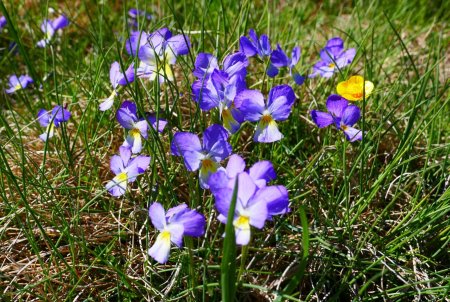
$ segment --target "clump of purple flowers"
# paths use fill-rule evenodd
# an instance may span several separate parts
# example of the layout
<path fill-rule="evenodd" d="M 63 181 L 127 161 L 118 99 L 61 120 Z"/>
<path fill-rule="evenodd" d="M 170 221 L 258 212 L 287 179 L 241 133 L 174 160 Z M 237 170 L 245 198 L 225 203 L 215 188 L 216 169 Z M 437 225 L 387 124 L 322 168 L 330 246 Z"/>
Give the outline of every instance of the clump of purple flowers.
<path fill-rule="evenodd" d="M 241 36 L 239 42 L 240 52 L 244 53 L 247 57 L 252 57 L 256 55 L 262 59 L 266 57 L 269 57 L 272 51 L 271 48 L 270 41 L 267 35 L 263 34 L 258 38 L 258 37 L 254 29 L 249 29 L 249 35 L 250 39 L 245 36 Z"/>
<path fill-rule="evenodd" d="M 41 25 L 41 29 L 44 34 L 44 39 L 43 39 L 38 42 L 37 41 L 37 46 L 43 48 L 47 46 L 50 42 L 57 30 L 61 29 L 69 25 L 69 21 L 67 17 L 63 15 L 62 15 L 57 18 L 53 20 L 49 20 L 47 19 L 43 21 Z"/>
<path fill-rule="evenodd" d="M 189 209 L 185 203 L 170 209 L 166 212 L 160 203 L 154 202 L 149 209 L 149 216 L 152 223 L 156 229 L 160 232 L 153 246 L 148 251 L 149 256 L 150 256 L 158 262 L 162 264 L 167 262 L 170 252 L 171 242 L 175 244 L 178 248 L 182 246 L 184 236 L 199 237 L 205 233 L 205 227 L 206 221 L 204 216 L 196 211 Z"/>
<path fill-rule="evenodd" d="M 42 127 L 46 127 L 45 132 L 40 135 L 41 140 L 45 141 L 49 138 L 54 137 L 54 129 L 59 127 L 61 123 L 68 121 L 71 116 L 71 112 L 58 105 L 53 108 L 51 112 L 44 109 L 40 109 L 38 113 L 38 121 Z"/>
<path fill-rule="evenodd" d="M 356 52 L 355 48 L 351 48 L 347 50 L 344 49 L 344 43 L 342 39 L 338 37 L 334 37 L 328 41 L 326 45 L 320 52 L 320 59 L 313 67 L 313 73 L 308 77 L 314 77 L 318 75 L 325 78 L 329 78 L 336 72 L 348 65 L 351 64 L 355 56 Z"/>
<path fill-rule="evenodd" d="M 356 105 L 352 105 L 345 99 L 338 95 L 329 95 L 326 105 L 328 112 L 324 112 L 315 110 L 311 110 L 311 116 L 313 121 L 319 128 L 323 128 L 333 124 L 335 125 L 336 129 L 343 131 L 347 139 L 351 142 L 358 140 L 362 140 L 362 131 L 355 128 L 353 126 L 360 118 L 361 115 L 360 110 Z"/>
<path fill-rule="evenodd" d="M 299 74 L 295 67 L 300 59 L 301 53 L 300 48 L 297 46 L 293 48 L 291 58 L 289 58 L 280 46 L 281 45 L 277 45 L 277 49 L 272 51 L 270 59 L 271 63 L 268 68 L 267 73 L 269 77 L 275 77 L 279 73 L 279 69 L 287 67 L 291 76 L 294 80 L 297 85 L 302 85 L 305 79 L 304 77 Z"/>
<path fill-rule="evenodd" d="M 238 52 L 227 56 L 224 60 L 222 70 L 218 65 L 217 60 L 213 55 L 205 53 L 200 53 L 195 62 L 195 68 L 193 72 L 197 79 L 192 85 L 193 97 L 195 101 L 199 103 L 200 108 L 206 112 L 214 108 L 218 108 L 224 126 L 230 133 L 234 133 L 239 129 L 242 122 L 242 114 L 235 108 L 234 100 L 237 94 L 246 88 L 245 78 L 247 73 L 248 60 L 243 53 Z"/>

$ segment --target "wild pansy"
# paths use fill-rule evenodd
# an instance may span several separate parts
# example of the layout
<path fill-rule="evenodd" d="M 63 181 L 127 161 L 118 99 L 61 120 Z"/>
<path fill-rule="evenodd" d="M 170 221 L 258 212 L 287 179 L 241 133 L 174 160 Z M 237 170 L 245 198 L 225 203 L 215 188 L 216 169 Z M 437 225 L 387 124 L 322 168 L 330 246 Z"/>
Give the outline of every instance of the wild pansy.
<path fill-rule="evenodd" d="M 315 110 L 311 110 L 311 116 L 313 121 L 319 128 L 323 128 L 328 126 L 334 124 L 337 129 L 343 131 L 347 139 L 351 142 L 358 140 L 362 140 L 362 131 L 351 127 L 360 119 L 360 110 L 357 106 L 353 105 L 349 105 L 349 102 L 345 99 L 338 95 L 330 95 L 327 100 L 326 106 L 329 113 Z"/>
<path fill-rule="evenodd" d="M 344 49 L 344 43 L 342 39 L 338 37 L 334 37 L 328 41 L 326 45 L 320 52 L 320 61 L 316 63 L 313 67 L 313 73 L 308 77 L 314 77 L 319 75 L 325 78 L 330 78 L 333 74 L 341 69 L 346 66 L 352 63 L 356 53 L 356 51 L 353 47 L 347 50 Z"/>
<path fill-rule="evenodd" d="M 288 192 L 284 186 L 267 186 L 260 188 L 256 185 L 252 177 L 246 172 L 237 173 L 238 190 L 235 211 L 234 213 L 229 213 L 230 206 L 232 199 L 234 187 L 234 182 L 225 188 L 219 189 L 213 192 L 215 199 L 215 205 L 219 213 L 218 218 L 222 223 L 226 224 L 228 215 L 233 215 L 233 224 L 235 229 L 236 243 L 240 245 L 246 245 L 250 242 L 251 226 L 262 229 L 266 220 L 270 220 L 272 216 L 286 213 L 289 211 L 288 204 L 289 203 Z"/>
<path fill-rule="evenodd" d="M 173 36 L 171 32 L 166 28 L 162 28 L 148 35 L 148 42 L 141 46 L 138 51 L 138 56 L 141 61 L 137 73 L 138 76 L 144 78 L 148 78 L 152 81 L 158 77 L 160 83 L 163 83 L 167 79 L 173 82 L 174 76 L 170 65 L 175 65 L 177 56 L 189 54 L 190 42 L 187 36 L 181 34 Z"/>
<path fill-rule="evenodd" d="M 41 140 L 45 141 L 49 138 L 53 137 L 54 133 L 54 127 L 58 128 L 62 122 L 67 122 L 71 116 L 70 112 L 61 106 L 57 105 L 50 112 L 44 109 L 40 109 L 37 116 L 38 117 L 38 121 L 41 126 L 46 128 L 45 132 L 40 135 Z"/>
<path fill-rule="evenodd" d="M 206 129 L 203 134 L 203 143 L 200 143 L 200 140 L 198 136 L 192 133 L 186 132 L 179 132 L 174 135 L 171 145 L 171 149 L 172 155 L 183 157 L 185 165 L 188 171 L 195 171 L 199 170 L 199 178 L 200 186 L 205 189 L 208 189 L 208 179 L 211 174 L 217 171 L 220 166 L 219 163 L 230 155 L 232 151 L 232 147 L 227 141 L 228 137 L 228 133 L 221 125 L 213 124 Z"/>
<path fill-rule="evenodd" d="M 142 118 L 138 118 L 137 113 L 137 108 L 135 103 L 130 101 L 124 101 L 121 106 L 118 110 L 116 114 L 117 121 L 121 124 L 121 126 L 128 130 L 127 136 L 123 144 L 123 146 L 130 148 L 133 154 L 141 152 L 142 148 L 142 138 L 147 139 L 148 135 L 148 123 L 146 119 Z"/>
<path fill-rule="evenodd" d="M 126 147 L 122 146 L 119 149 L 120 155 L 116 155 L 112 156 L 110 163 L 110 168 L 112 172 L 116 175 L 113 179 L 106 184 L 106 188 L 112 196 L 118 197 L 126 193 L 127 188 L 127 184 L 135 181 L 138 175 L 144 173 L 147 169 L 150 163 L 150 157 L 141 155 L 131 158 L 132 153 L 130 149 Z"/>
<path fill-rule="evenodd" d="M 374 88 L 374 84 L 369 81 L 365 81 L 362 76 L 357 75 L 355 76 L 351 76 L 348 80 L 338 83 L 337 88 L 337 93 L 341 96 L 350 101 L 358 101 L 363 99 L 363 97 L 367 98 L 372 92 Z"/>
<path fill-rule="evenodd" d="M 232 188 L 235 183 L 235 179 L 239 173 L 244 172 L 246 167 L 244 159 L 240 156 L 236 154 L 234 154 L 229 157 L 228 162 L 226 168 L 221 167 L 213 174 L 209 177 L 208 184 L 211 191 L 215 192 L 220 189 L 228 187 Z M 254 182 L 258 188 L 262 188 L 266 186 L 268 182 L 276 179 L 276 173 L 271 162 L 266 160 L 255 163 L 252 167 L 251 166 L 247 172 Z"/>
<path fill-rule="evenodd" d="M 276 121 L 285 121 L 289 116 L 296 97 L 292 88 L 288 85 L 279 85 L 270 90 L 267 104 L 265 103 L 264 98 L 261 92 L 257 90 L 245 90 L 238 94 L 235 99 L 236 107 L 240 110 L 243 115 L 244 119 L 253 122 L 258 122 L 254 137 L 254 141 L 266 143 L 269 143 L 277 141 L 283 138 L 283 134 L 279 130 Z"/>
<path fill-rule="evenodd" d="M 171 242 L 175 244 L 178 248 L 182 246 L 184 236 L 199 237 L 204 235 L 206 221 L 204 216 L 196 211 L 188 208 L 185 203 L 170 209 L 166 212 L 160 203 L 154 202 L 149 209 L 149 216 L 152 223 L 156 229 L 160 232 L 153 246 L 148 250 L 148 254 L 159 263 L 163 264 L 167 262 L 170 252 Z"/>
<path fill-rule="evenodd" d="M 0 16 L 0 33 L 5 26 L 6 28 L 7 22 L 6 17 L 4 16 Z"/>
<path fill-rule="evenodd" d="M 200 53 L 196 60 L 194 74 L 198 79 L 192 84 L 193 97 L 195 101 L 199 103 L 200 108 L 206 112 L 214 108 L 218 108 L 220 115 L 223 120 L 224 127 L 231 133 L 235 133 L 239 128 L 242 121 L 242 117 L 240 113 L 235 107 L 233 103 L 235 97 L 238 93 L 246 88 L 245 78 L 247 71 L 248 61 L 246 57 L 243 53 L 235 53 L 226 57 L 223 63 L 223 70 L 220 70 L 216 58 L 209 54 Z"/>
<path fill-rule="evenodd" d="M 41 29 L 45 36 L 44 39 L 41 40 L 37 42 L 37 46 L 42 48 L 47 46 L 46 45 L 50 42 L 56 31 L 65 27 L 69 25 L 69 21 L 67 17 L 63 15 L 62 15 L 57 18 L 53 20 L 49 20 L 47 19 L 43 21 L 41 25 Z"/>
<path fill-rule="evenodd" d="M 167 120 L 163 119 L 159 117 L 157 119 L 157 115 L 154 113 L 146 113 L 146 118 L 150 126 L 158 132 L 163 132 L 168 123 Z"/>
<path fill-rule="evenodd" d="M 272 52 L 269 39 L 267 35 L 263 34 L 258 38 L 254 29 L 250 29 L 249 32 L 250 39 L 245 36 L 241 36 L 239 41 L 240 47 L 240 52 L 244 53 L 248 57 L 252 57 L 258 55 L 262 59 L 266 57 L 270 56 L 271 52 Z"/>
<path fill-rule="evenodd" d="M 11 94 L 17 91 L 25 88 L 30 84 L 34 82 L 32 78 L 30 76 L 26 75 L 22 75 L 19 77 L 15 76 L 17 75 L 11 75 L 9 79 L 9 88 L 4 91 L 8 94 Z"/>
<path fill-rule="evenodd" d="M 301 54 L 300 48 L 297 46 L 293 48 L 291 58 L 288 57 L 278 43 L 276 49 L 272 51 L 270 59 L 271 63 L 268 68 L 267 73 L 269 77 L 275 77 L 279 72 L 278 68 L 288 67 L 291 76 L 294 80 L 297 85 L 302 85 L 305 79 L 305 78 L 296 71 L 295 66 L 298 62 L 300 58 Z"/>
<path fill-rule="evenodd" d="M 111 95 L 107 98 L 103 100 L 99 107 L 100 111 L 105 111 L 111 108 L 114 102 L 114 98 L 118 95 L 117 88 L 119 85 L 124 86 L 134 81 L 135 76 L 134 71 L 134 64 L 131 64 L 125 72 L 122 72 L 119 62 L 115 62 L 111 65 L 109 74 L 110 80 L 113 90 Z"/>

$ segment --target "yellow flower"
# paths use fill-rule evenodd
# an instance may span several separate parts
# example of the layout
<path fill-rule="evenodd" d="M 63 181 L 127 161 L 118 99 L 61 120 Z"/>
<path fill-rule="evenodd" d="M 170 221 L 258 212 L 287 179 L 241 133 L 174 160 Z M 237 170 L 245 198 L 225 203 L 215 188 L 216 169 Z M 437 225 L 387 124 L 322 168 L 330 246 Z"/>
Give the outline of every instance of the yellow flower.
<path fill-rule="evenodd" d="M 372 92 L 374 88 L 373 82 L 363 80 L 365 79 L 361 76 L 352 76 L 346 81 L 338 83 L 337 88 L 337 93 L 341 96 L 348 100 L 353 101 L 358 101 L 363 99 L 363 94 L 367 98 Z M 364 88 L 364 93 L 362 92 Z"/>

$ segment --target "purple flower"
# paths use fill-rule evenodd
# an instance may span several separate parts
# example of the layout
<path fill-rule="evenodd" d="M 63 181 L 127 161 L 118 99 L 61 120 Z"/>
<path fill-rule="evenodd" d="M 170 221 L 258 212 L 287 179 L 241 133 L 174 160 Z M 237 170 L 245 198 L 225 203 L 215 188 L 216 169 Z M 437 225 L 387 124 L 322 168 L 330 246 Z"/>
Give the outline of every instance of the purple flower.
<path fill-rule="evenodd" d="M 235 229 L 236 239 L 236 243 L 240 245 L 247 245 L 250 240 L 251 226 L 262 229 L 266 220 L 271 219 L 273 215 L 285 214 L 289 211 L 288 205 L 289 201 L 288 196 L 288 192 L 284 186 L 267 186 L 260 188 L 256 185 L 252 177 L 246 172 L 237 173 L 238 181 L 238 188 L 236 206 L 233 214 L 233 224 Z M 234 182 L 233 184 L 213 192 L 215 199 L 215 205 L 219 213 L 218 220 L 226 224 L 233 193 Z"/>
<path fill-rule="evenodd" d="M 217 172 L 216 172 L 209 177 L 208 184 L 211 191 L 214 192 L 220 189 L 228 187 L 232 189 L 235 183 L 235 179 L 239 173 L 244 172 L 246 165 L 244 159 L 240 156 L 236 154 L 232 154 L 229 159 L 226 168 L 220 167 Z M 268 182 L 276 179 L 276 173 L 271 162 L 266 160 L 255 163 L 247 172 L 254 182 L 258 188 L 262 188 L 266 186 Z"/>
<path fill-rule="evenodd" d="M 293 47 L 291 58 L 288 57 L 278 43 L 277 45 L 277 49 L 273 51 L 270 58 L 271 62 L 267 71 L 268 77 L 275 77 L 279 72 L 278 68 L 288 67 L 290 74 L 294 80 L 297 85 L 302 85 L 304 81 L 304 77 L 302 76 L 296 71 L 295 66 L 298 62 L 301 56 L 301 52 L 299 47 Z"/>
<path fill-rule="evenodd" d="M 268 36 L 264 34 L 258 39 L 254 29 L 250 29 L 249 33 L 250 39 L 245 36 L 240 36 L 240 52 L 244 53 L 248 57 L 252 57 L 258 55 L 261 59 L 270 55 L 271 53 L 271 49 L 270 42 Z"/>
<path fill-rule="evenodd" d="M 0 33 L 5 26 L 6 28 L 7 22 L 6 17 L 4 16 L 0 16 Z"/>
<path fill-rule="evenodd" d="M 230 155 L 232 150 L 231 145 L 227 142 L 228 136 L 228 132 L 220 125 L 214 124 L 206 129 L 203 135 L 203 143 L 201 144 L 198 136 L 192 133 L 186 132 L 179 132 L 175 134 L 171 144 L 171 149 L 172 155 L 183 157 L 186 168 L 190 171 L 194 171 L 199 170 L 199 179 L 201 187 L 208 190 L 208 179 L 211 174 L 217 171 L 220 166 L 220 162 Z"/>
<path fill-rule="evenodd" d="M 126 44 L 125 45 L 127 53 L 132 56 L 137 56 L 137 53 L 140 48 L 148 42 L 147 40 L 149 35 L 146 32 L 142 31 L 135 31 L 130 34 L 130 38 L 126 40 Z"/>
<path fill-rule="evenodd" d="M 110 74 L 110 80 L 113 90 L 112 94 L 107 98 L 103 100 L 99 107 L 100 111 L 105 111 L 111 108 L 113 104 L 115 98 L 118 94 L 116 89 L 118 85 L 124 86 L 134 81 L 135 76 L 134 71 L 134 64 L 131 64 L 125 72 L 122 72 L 120 65 L 117 61 L 111 64 L 109 76 Z"/>
<path fill-rule="evenodd" d="M 160 233 L 157 237 L 155 244 L 149 249 L 148 254 L 159 263 L 163 264 L 167 262 L 170 253 L 171 241 L 178 247 L 182 247 L 183 236 L 199 237 L 204 235 L 206 221 L 204 216 L 196 211 L 188 208 L 185 203 L 170 209 L 166 212 L 160 203 L 154 202 L 149 209 L 149 216 L 151 221 L 154 226 Z"/>
<path fill-rule="evenodd" d="M 45 36 L 44 39 L 43 39 L 38 42 L 37 41 L 37 46 L 43 48 L 50 42 L 56 31 L 65 27 L 69 25 L 69 21 L 67 17 L 63 15 L 62 15 L 57 18 L 53 20 L 44 20 L 41 25 L 41 29 Z"/>
<path fill-rule="evenodd" d="M 119 148 L 120 156 L 116 155 L 112 156 L 110 163 L 110 167 L 112 172 L 116 175 L 113 179 L 106 184 L 106 188 L 112 196 L 118 197 L 122 195 L 126 192 L 127 188 L 127 184 L 135 181 L 137 176 L 145 172 L 149 165 L 150 161 L 150 157 L 141 155 L 131 158 L 131 150 L 126 147 L 122 146 Z"/>
<path fill-rule="evenodd" d="M 225 128 L 231 133 L 235 133 L 239 129 L 242 122 L 242 116 L 233 103 L 235 97 L 238 93 L 246 88 L 245 78 L 247 71 L 248 61 L 243 53 L 235 53 L 226 57 L 223 63 L 223 70 L 220 70 L 215 57 L 209 54 L 201 53 L 197 57 L 193 74 L 199 78 L 192 84 L 193 97 L 195 101 L 199 103 L 200 108 L 206 112 L 214 108 L 218 108 Z"/>
<path fill-rule="evenodd" d="M 148 122 L 152 127 L 152 128 L 161 133 L 162 133 L 167 125 L 167 120 L 161 118 L 157 118 L 156 114 L 154 113 L 146 113 L 146 118 Z"/>
<path fill-rule="evenodd" d="M 267 105 L 265 103 L 264 98 L 260 91 L 256 90 L 245 90 L 238 94 L 235 99 L 235 105 L 241 112 L 245 120 L 258 123 L 254 137 L 254 141 L 268 143 L 277 141 L 283 138 L 283 136 L 279 130 L 276 121 L 285 121 L 289 116 L 296 97 L 292 88 L 288 85 L 280 85 L 272 88 L 270 92 Z"/>
<path fill-rule="evenodd" d="M 352 127 L 360 118 L 360 110 L 357 106 L 353 105 L 349 105 L 349 102 L 345 99 L 338 95 L 330 95 L 327 100 L 326 106 L 328 111 L 328 113 L 315 110 L 311 110 L 311 116 L 314 122 L 319 128 L 323 128 L 328 126 L 334 123 L 335 127 L 339 130 L 343 131 L 347 139 L 351 142 L 358 140 L 362 140 L 362 131 Z"/>
<path fill-rule="evenodd" d="M 67 122 L 71 115 L 69 111 L 58 105 L 53 108 L 51 112 L 44 109 L 40 109 L 37 116 L 38 117 L 38 121 L 42 127 L 46 127 L 45 132 L 39 136 L 44 142 L 49 138 L 53 137 L 54 133 L 54 127 L 58 128 L 62 122 Z"/>
<path fill-rule="evenodd" d="M 9 79 L 9 88 L 4 91 L 8 94 L 11 94 L 18 90 L 26 88 L 29 84 L 33 83 L 33 79 L 30 76 L 26 75 L 22 75 L 19 77 L 15 76 L 17 75 L 11 75 Z"/>
<path fill-rule="evenodd" d="M 187 36 L 181 35 L 172 36 L 172 33 L 166 28 L 161 28 L 148 36 L 148 42 L 141 46 L 138 51 L 138 56 L 141 61 L 138 69 L 137 70 L 137 76 L 144 78 L 149 78 L 152 82 L 158 75 L 159 82 L 162 83 L 167 79 L 172 82 L 174 78 L 171 65 L 175 64 L 177 56 L 182 55 L 187 55 L 189 52 L 190 42 Z"/>
<path fill-rule="evenodd" d="M 330 78 L 333 74 L 341 69 L 346 66 L 352 63 L 356 53 L 356 51 L 353 47 L 347 50 L 344 50 L 344 43 L 342 39 L 338 37 L 334 37 L 328 41 L 326 46 L 320 51 L 320 61 L 316 63 L 313 67 L 313 73 L 308 77 L 314 77 L 319 75 L 325 78 Z"/>
<path fill-rule="evenodd" d="M 139 10 L 135 8 L 131 8 L 128 12 L 129 20 L 129 25 L 134 27 L 138 27 L 138 18 L 140 17 L 144 17 L 148 20 L 152 20 L 153 16 L 149 13 L 148 13 L 144 10 Z"/>
<path fill-rule="evenodd" d="M 133 154 L 141 152 L 142 148 L 142 138 L 147 139 L 148 135 L 148 123 L 146 119 L 142 118 L 138 118 L 137 113 L 137 109 L 136 104 L 130 101 L 124 101 L 119 109 L 116 114 L 116 117 L 118 121 L 125 129 L 129 130 L 126 139 L 123 144 L 124 147 L 130 148 Z"/>

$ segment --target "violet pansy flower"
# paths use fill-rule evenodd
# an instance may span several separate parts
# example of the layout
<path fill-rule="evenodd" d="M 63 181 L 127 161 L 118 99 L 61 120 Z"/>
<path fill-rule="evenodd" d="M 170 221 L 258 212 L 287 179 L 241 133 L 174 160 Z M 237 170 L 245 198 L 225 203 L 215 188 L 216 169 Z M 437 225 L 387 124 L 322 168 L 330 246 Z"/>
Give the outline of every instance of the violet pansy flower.
<path fill-rule="evenodd" d="M 148 38 L 149 34 L 144 31 L 135 31 L 130 34 L 130 36 L 126 41 L 125 47 L 128 54 L 132 56 L 137 56 L 137 53 L 141 47 L 147 43 L 148 43 Z"/>
<path fill-rule="evenodd" d="M 181 34 L 173 36 L 171 32 L 166 28 L 162 28 L 148 35 L 148 42 L 139 48 L 138 52 L 138 56 L 141 61 L 137 73 L 138 76 L 144 78 L 148 78 L 152 81 L 158 77 L 160 83 L 163 83 L 167 79 L 173 82 L 174 76 L 170 65 L 175 65 L 177 56 L 189 54 L 190 42 L 187 36 Z"/>
<path fill-rule="evenodd" d="M 166 212 L 160 203 L 154 202 L 149 209 L 149 216 L 152 223 L 156 229 L 160 232 L 153 246 L 148 250 L 148 254 L 159 263 L 163 264 L 167 262 L 170 252 L 171 242 L 175 244 L 178 248 L 182 246 L 184 236 L 199 237 L 204 235 L 206 221 L 204 216 L 196 211 L 188 208 L 185 203 L 170 209 Z"/>
<path fill-rule="evenodd" d="M 348 65 L 351 64 L 356 54 L 356 50 L 353 48 L 346 50 L 344 48 L 344 43 L 342 39 L 338 37 L 334 37 L 328 41 L 326 45 L 320 52 L 320 61 L 316 63 L 313 67 L 313 73 L 308 77 L 314 77 L 318 75 L 325 78 L 329 78 L 336 72 Z"/>
<path fill-rule="evenodd" d="M 280 85 L 270 89 L 267 105 L 261 92 L 257 90 L 245 90 L 237 95 L 235 101 L 236 107 L 240 110 L 243 115 L 244 119 L 253 122 L 258 122 L 254 137 L 254 141 L 268 143 L 277 141 L 283 138 L 283 134 L 279 130 L 276 121 L 285 121 L 289 116 L 296 98 L 293 89 L 288 85 Z"/>
<path fill-rule="evenodd" d="M 270 59 L 271 63 L 268 68 L 267 73 L 269 77 L 273 77 L 277 75 L 279 71 L 278 68 L 288 67 L 290 74 L 294 80 L 297 85 L 302 85 L 305 79 L 305 78 L 296 71 L 295 66 L 298 62 L 300 58 L 301 54 L 300 48 L 297 46 L 293 48 L 291 58 L 289 58 L 280 46 L 281 45 L 277 45 L 277 49 L 272 51 Z"/>
<path fill-rule="evenodd" d="M 141 152 L 142 148 L 142 138 L 147 140 L 148 134 L 148 123 L 146 119 L 142 118 L 138 118 L 137 113 L 137 108 L 135 103 L 130 101 L 124 101 L 121 106 L 116 113 L 116 117 L 121 126 L 128 130 L 128 133 L 126 139 L 123 144 L 124 147 L 130 148 L 133 154 Z"/>
<path fill-rule="evenodd" d="M 118 197 L 126 193 L 127 188 L 127 184 L 135 181 L 137 176 L 143 173 L 148 167 L 150 163 L 150 157 L 141 155 L 131 158 L 131 151 L 128 147 L 121 146 L 119 149 L 120 155 L 116 155 L 112 156 L 110 163 L 110 167 L 112 172 L 116 175 L 113 179 L 106 184 L 106 188 L 112 196 Z"/>
<path fill-rule="evenodd" d="M 30 76 L 26 75 L 22 75 L 19 77 L 15 76 L 17 75 L 11 75 L 9 79 L 9 88 L 4 91 L 8 94 L 11 94 L 17 91 L 25 88 L 30 84 L 34 82 L 32 78 Z"/>
<path fill-rule="evenodd" d="M 188 171 L 195 171 L 199 170 L 199 178 L 200 186 L 205 189 L 208 189 L 208 179 L 211 174 L 217 171 L 220 166 L 219 163 L 230 155 L 232 151 L 231 145 L 227 142 L 228 136 L 228 132 L 220 125 L 215 124 L 208 127 L 203 134 L 203 141 L 201 144 L 198 136 L 192 133 L 186 132 L 179 132 L 175 134 L 171 144 L 171 149 L 172 155 L 183 157 L 185 165 Z"/>
<path fill-rule="evenodd" d="M 44 39 L 43 39 L 38 42 L 37 41 L 37 46 L 43 48 L 47 46 L 50 42 L 56 31 L 65 27 L 69 25 L 69 21 L 67 17 L 63 15 L 62 15 L 57 18 L 53 20 L 49 20 L 47 19 L 43 21 L 41 25 L 41 29 L 45 36 Z"/>
<path fill-rule="evenodd" d="M 105 111 L 111 108 L 114 102 L 114 98 L 118 95 L 117 88 L 119 85 L 124 86 L 134 81 L 135 76 L 134 71 L 134 64 L 130 65 L 125 72 L 122 72 L 120 65 L 117 61 L 111 64 L 109 76 L 110 78 L 110 82 L 112 86 L 113 90 L 112 94 L 107 98 L 103 100 L 99 107 L 100 111 Z"/>
<path fill-rule="evenodd" d="M 254 30 L 255 29 L 250 29 L 249 32 L 250 39 L 245 36 L 241 36 L 239 41 L 240 47 L 240 52 L 244 53 L 248 57 L 252 57 L 258 55 L 262 59 L 271 55 L 271 48 L 269 39 L 267 35 L 263 34 L 258 38 Z"/>
<path fill-rule="evenodd" d="M 338 95 L 330 95 L 327 100 L 326 106 L 329 113 L 315 110 L 311 110 L 311 116 L 313 121 L 319 128 L 323 128 L 328 126 L 334 124 L 337 129 L 343 131 L 347 139 L 351 142 L 358 140 L 362 140 L 362 131 L 352 127 L 361 117 L 360 110 L 357 106 L 353 105 L 349 105 L 349 102 L 345 99 Z"/>
<path fill-rule="evenodd" d="M 273 215 L 283 214 L 289 211 L 288 205 L 289 201 L 288 196 L 288 192 L 284 186 L 266 186 L 262 188 L 258 188 L 254 181 L 247 172 L 242 172 L 237 174 L 238 186 L 236 205 L 234 213 L 229 213 L 234 188 L 234 185 L 223 188 L 213 192 L 215 199 L 215 205 L 219 213 L 218 220 L 226 224 L 228 215 L 233 215 L 233 224 L 235 229 L 236 243 L 240 245 L 246 245 L 250 242 L 251 226 L 261 229 L 263 228 L 266 220 L 270 220 Z"/>
<path fill-rule="evenodd" d="M 54 127 L 58 128 L 61 123 L 68 121 L 71 116 L 71 114 L 69 111 L 58 105 L 53 108 L 51 112 L 44 109 L 40 109 L 38 113 L 38 121 L 41 126 L 46 128 L 45 132 L 39 136 L 41 140 L 45 141 L 49 138 L 53 137 L 54 133 Z"/>

